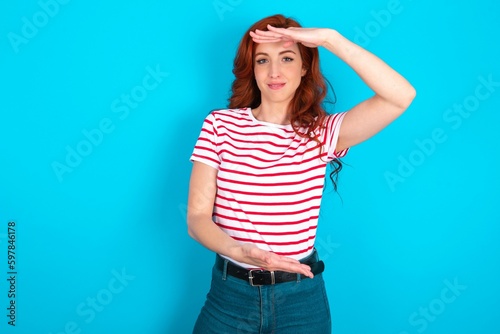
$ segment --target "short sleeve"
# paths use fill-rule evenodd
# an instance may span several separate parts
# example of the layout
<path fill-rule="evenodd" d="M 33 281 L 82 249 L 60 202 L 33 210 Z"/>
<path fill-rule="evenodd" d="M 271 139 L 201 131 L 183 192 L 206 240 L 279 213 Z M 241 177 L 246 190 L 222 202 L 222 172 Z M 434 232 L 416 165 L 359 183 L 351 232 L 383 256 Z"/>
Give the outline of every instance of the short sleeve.
<path fill-rule="evenodd" d="M 348 153 L 349 147 L 341 151 L 337 151 L 335 150 L 337 146 L 338 138 L 340 132 L 340 128 L 343 120 L 347 112 L 343 112 L 341 113 L 331 114 L 326 117 L 325 138 L 325 148 L 328 153 L 327 159 L 330 161 L 335 159 L 344 157 Z"/>
<path fill-rule="evenodd" d="M 198 161 L 206 164 L 218 170 L 220 164 L 220 160 L 219 155 L 217 149 L 217 137 L 216 121 L 212 112 L 204 120 L 200 134 L 196 143 L 192 154 L 189 161 Z"/>

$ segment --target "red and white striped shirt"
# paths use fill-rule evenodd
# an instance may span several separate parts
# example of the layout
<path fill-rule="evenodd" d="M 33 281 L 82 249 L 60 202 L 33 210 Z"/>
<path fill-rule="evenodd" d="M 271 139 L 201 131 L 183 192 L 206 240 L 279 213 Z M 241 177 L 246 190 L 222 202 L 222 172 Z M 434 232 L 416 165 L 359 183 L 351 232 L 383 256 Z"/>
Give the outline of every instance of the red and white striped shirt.
<path fill-rule="evenodd" d="M 321 155 L 317 142 L 297 135 L 291 125 L 281 125 L 260 121 L 255 118 L 250 108 L 213 111 L 206 117 L 190 161 L 199 161 L 217 169 L 217 190 L 213 214 L 214 223 L 236 240 L 255 244 L 259 248 L 299 260 L 312 252 L 314 245 L 327 164 L 331 160 L 345 156 L 348 149 L 339 152 L 335 152 L 340 126 L 345 113 L 339 113 L 327 116 L 322 127 L 314 132 L 322 143 Z M 249 268 L 248 264 L 238 263 L 243 266 Z"/>

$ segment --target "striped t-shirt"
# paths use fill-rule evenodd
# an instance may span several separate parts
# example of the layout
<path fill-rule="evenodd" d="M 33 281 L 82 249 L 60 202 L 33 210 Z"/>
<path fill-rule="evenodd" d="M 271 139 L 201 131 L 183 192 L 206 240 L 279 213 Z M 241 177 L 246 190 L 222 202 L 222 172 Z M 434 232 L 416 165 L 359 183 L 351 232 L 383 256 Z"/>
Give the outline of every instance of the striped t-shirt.
<path fill-rule="evenodd" d="M 331 160 L 345 156 L 348 149 L 339 152 L 335 152 L 340 126 L 345 113 L 332 114 L 327 116 L 321 129 L 317 129 L 315 133 L 323 145 L 321 152 L 317 142 L 297 135 L 291 125 L 281 125 L 260 121 L 255 118 L 250 108 L 214 110 L 205 119 L 191 158 L 192 161 L 199 161 L 217 169 L 217 190 L 213 214 L 214 223 L 236 240 L 255 244 L 259 248 L 296 259 L 301 259 L 313 251 L 327 164 Z M 248 268 L 248 264 L 238 263 Z"/>

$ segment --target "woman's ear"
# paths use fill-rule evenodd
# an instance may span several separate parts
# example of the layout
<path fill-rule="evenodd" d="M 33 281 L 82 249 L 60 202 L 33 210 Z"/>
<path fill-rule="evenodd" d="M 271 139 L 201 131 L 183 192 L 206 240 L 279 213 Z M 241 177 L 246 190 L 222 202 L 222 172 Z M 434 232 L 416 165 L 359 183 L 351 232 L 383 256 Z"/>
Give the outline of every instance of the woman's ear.
<path fill-rule="evenodd" d="M 301 76 L 303 77 L 303 75 L 304 77 L 307 72 L 307 69 L 303 67 L 302 70 Z"/>

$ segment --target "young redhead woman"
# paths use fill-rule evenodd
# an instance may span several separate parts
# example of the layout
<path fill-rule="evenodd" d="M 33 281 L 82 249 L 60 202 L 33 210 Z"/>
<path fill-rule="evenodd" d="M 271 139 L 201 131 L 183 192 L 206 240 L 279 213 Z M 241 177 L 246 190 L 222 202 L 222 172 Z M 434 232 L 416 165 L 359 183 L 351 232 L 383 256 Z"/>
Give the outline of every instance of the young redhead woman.
<path fill-rule="evenodd" d="M 411 84 L 376 56 L 345 38 L 333 29 L 302 28 L 295 20 L 277 14 L 263 19 L 253 25 L 242 38 L 234 62 L 234 80 L 228 109 L 216 110 L 207 115 L 191 158 L 193 162 L 188 201 L 188 233 L 196 240 L 217 254 L 212 273 L 211 288 L 194 328 L 194 333 L 331 333 L 331 323 L 329 305 L 322 276 L 324 265 L 315 249 L 314 244 L 327 163 L 341 164 L 338 159 L 345 156 L 349 148 L 370 138 L 402 114 L 417 94 Z M 324 47 L 349 65 L 373 91 L 374 95 L 346 112 L 327 115 L 322 106 L 326 91 L 325 80 L 320 71 L 317 47 Z"/>

